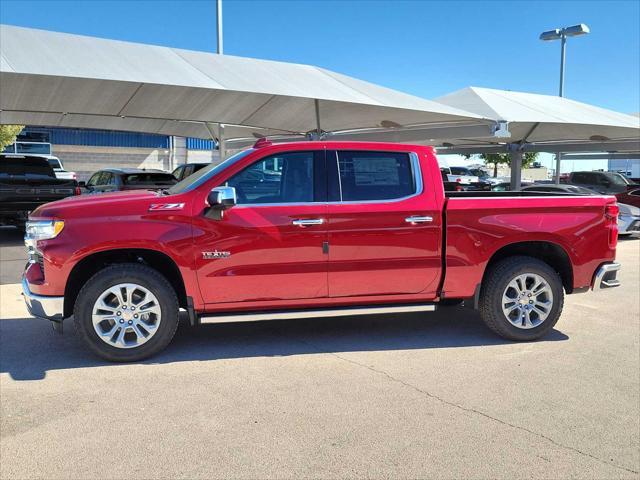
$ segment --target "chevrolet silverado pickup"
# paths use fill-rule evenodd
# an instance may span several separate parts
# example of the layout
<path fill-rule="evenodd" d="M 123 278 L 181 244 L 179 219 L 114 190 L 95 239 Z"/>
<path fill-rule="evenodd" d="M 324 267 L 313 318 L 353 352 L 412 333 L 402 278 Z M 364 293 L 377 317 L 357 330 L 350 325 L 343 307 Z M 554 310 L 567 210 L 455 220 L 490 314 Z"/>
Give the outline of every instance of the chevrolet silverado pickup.
<path fill-rule="evenodd" d="M 521 341 L 537 340 L 551 330 L 560 317 L 564 295 L 619 286 L 615 257 L 618 209 L 614 197 L 515 192 L 445 192 L 436 157 L 431 147 L 381 143 L 323 142 L 272 144 L 264 139 L 218 165 L 207 166 L 166 190 L 117 192 L 66 199 L 41 206 L 30 215 L 25 238 L 29 257 L 22 284 L 26 304 L 33 315 L 53 321 L 60 331 L 63 320 L 72 317 L 79 336 L 95 354 L 112 361 L 135 361 L 154 355 L 169 344 L 178 326 L 179 310 L 185 310 L 192 325 L 220 322 L 433 311 L 440 305 L 463 302 L 478 311 L 489 328 L 506 339 Z"/>

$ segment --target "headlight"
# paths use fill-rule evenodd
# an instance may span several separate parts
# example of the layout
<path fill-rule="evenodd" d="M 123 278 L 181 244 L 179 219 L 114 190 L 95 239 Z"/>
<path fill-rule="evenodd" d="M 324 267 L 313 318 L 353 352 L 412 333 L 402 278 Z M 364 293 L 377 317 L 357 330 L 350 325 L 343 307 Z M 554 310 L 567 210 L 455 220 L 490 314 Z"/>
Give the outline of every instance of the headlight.
<path fill-rule="evenodd" d="M 60 220 L 53 221 L 26 221 L 26 234 L 25 239 L 38 240 L 51 239 L 56 237 L 64 228 L 64 221 Z"/>

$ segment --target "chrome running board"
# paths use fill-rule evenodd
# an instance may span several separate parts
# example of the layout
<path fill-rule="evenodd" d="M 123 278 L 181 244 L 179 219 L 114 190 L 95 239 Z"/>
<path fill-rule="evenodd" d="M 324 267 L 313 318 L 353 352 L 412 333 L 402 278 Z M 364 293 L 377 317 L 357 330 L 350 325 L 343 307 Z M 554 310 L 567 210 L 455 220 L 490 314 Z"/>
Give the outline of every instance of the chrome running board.
<path fill-rule="evenodd" d="M 335 309 L 295 310 L 260 313 L 253 312 L 247 313 L 221 314 L 217 315 L 205 314 L 200 317 L 200 323 L 205 324 L 235 322 L 244 322 L 274 320 L 331 317 L 399 313 L 405 313 L 431 311 L 436 311 L 436 304 L 421 304 L 417 305 L 379 306 L 357 307 L 351 307 Z"/>

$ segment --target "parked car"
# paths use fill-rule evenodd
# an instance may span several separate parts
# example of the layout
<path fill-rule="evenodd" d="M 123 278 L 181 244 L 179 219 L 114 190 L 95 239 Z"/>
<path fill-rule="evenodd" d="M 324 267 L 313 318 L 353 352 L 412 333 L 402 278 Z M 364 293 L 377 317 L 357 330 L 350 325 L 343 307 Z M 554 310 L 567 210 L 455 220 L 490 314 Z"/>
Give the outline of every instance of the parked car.
<path fill-rule="evenodd" d="M 635 206 L 640 208 L 640 187 L 628 191 L 617 194 L 616 193 L 616 197 L 619 203 Z"/>
<path fill-rule="evenodd" d="M 640 208 L 636 206 L 618 203 L 619 210 L 618 225 L 619 236 L 627 236 L 633 234 L 640 234 Z"/>
<path fill-rule="evenodd" d="M 469 170 L 470 174 L 478 177 L 480 182 L 487 183 L 492 185 L 504 182 L 510 180 L 506 177 L 493 177 L 489 175 L 486 171 L 480 168 L 470 168 Z"/>
<path fill-rule="evenodd" d="M 79 194 L 79 190 L 75 180 L 57 179 L 55 174 L 46 157 L 30 156 L 15 154 L 6 155 L 2 154 L 0 158 L 0 225 L 14 225 L 21 228 L 25 225 L 29 212 L 48 202 Z"/>
<path fill-rule="evenodd" d="M 442 167 L 441 170 L 448 176 L 448 180 L 452 182 L 456 182 L 464 184 L 478 183 L 480 181 L 477 175 L 472 175 L 468 168 L 464 167 Z"/>
<path fill-rule="evenodd" d="M 175 178 L 179 181 L 191 175 L 201 169 L 211 164 L 209 163 L 189 163 L 181 165 L 174 169 L 172 173 Z"/>
<path fill-rule="evenodd" d="M 161 170 L 143 169 L 120 169 L 114 168 L 101 170 L 93 174 L 86 183 L 80 182 L 82 188 L 84 193 L 100 193 L 124 190 L 159 190 L 168 188 L 177 183 L 177 179 L 170 173 L 165 172 Z"/>
<path fill-rule="evenodd" d="M 542 184 L 534 183 L 535 184 L 522 187 L 521 190 L 524 191 L 545 192 L 552 193 L 560 193 L 578 195 L 593 195 L 597 193 L 592 190 L 574 185 L 562 184 L 550 184 L 546 183 Z"/>
<path fill-rule="evenodd" d="M 59 158 L 51 155 L 46 157 L 49 163 L 53 169 L 55 174 L 56 178 L 72 180 L 77 180 L 76 172 L 66 171 L 62 163 Z"/>
<path fill-rule="evenodd" d="M 301 142 L 277 145 L 261 139 L 254 147 L 234 155 L 219 165 L 206 167 L 163 192 L 133 191 L 81 197 L 43 205 L 31 214 L 25 241 L 32 247 L 22 286 L 26 303 L 31 314 L 54 321 L 60 328 L 64 319 L 73 316 L 79 338 L 95 353 L 111 361 L 135 361 L 151 356 L 168 346 L 178 326 L 179 308 L 185 309 L 192 325 L 215 322 L 433 311 L 440 303 L 462 300 L 477 310 L 488 327 L 506 339 L 524 341 L 538 339 L 551 330 L 560 317 L 564 295 L 619 286 L 615 258 L 618 208 L 612 196 L 529 196 L 524 192 L 444 192 L 433 148 L 392 143 L 340 142 Z M 281 175 L 267 182 L 247 172 L 261 171 L 277 157 Z"/>
<path fill-rule="evenodd" d="M 570 173 L 566 181 L 569 184 L 578 185 L 603 194 L 615 194 L 625 192 L 632 183 L 622 175 L 614 172 L 592 171 L 582 171 L 580 172 L 574 172 Z"/>
<path fill-rule="evenodd" d="M 445 192 L 454 191 L 464 191 L 463 187 L 460 183 L 456 182 L 450 182 L 446 173 L 441 169 L 441 175 L 443 183 L 444 190 Z"/>

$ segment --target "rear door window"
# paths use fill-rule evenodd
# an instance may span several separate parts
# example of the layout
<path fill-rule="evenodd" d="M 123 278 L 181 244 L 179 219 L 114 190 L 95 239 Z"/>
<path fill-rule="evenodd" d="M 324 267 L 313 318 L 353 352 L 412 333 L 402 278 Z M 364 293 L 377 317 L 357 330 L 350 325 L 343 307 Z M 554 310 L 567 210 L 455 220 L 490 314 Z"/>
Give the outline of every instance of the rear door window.
<path fill-rule="evenodd" d="M 344 151 L 337 151 L 338 190 L 339 201 L 349 202 L 394 200 L 410 196 L 417 193 L 416 171 L 414 173 L 411 159 L 408 153 L 398 152 Z"/>

